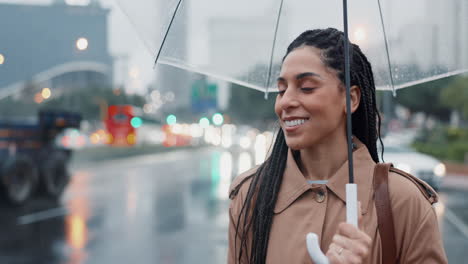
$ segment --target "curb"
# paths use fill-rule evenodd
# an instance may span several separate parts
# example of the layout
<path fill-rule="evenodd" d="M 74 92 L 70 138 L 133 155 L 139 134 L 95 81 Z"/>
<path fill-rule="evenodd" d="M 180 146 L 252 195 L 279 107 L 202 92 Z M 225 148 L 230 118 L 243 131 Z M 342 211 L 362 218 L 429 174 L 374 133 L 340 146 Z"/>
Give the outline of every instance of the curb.
<path fill-rule="evenodd" d="M 441 188 L 458 189 L 464 190 L 468 190 L 468 176 L 466 175 L 452 174 L 447 174 L 443 179 L 441 183 Z"/>
<path fill-rule="evenodd" d="M 443 161 L 446 167 L 447 173 L 449 175 L 459 176 L 464 177 L 468 177 L 468 166 L 467 164 L 459 163 L 448 161 Z"/>

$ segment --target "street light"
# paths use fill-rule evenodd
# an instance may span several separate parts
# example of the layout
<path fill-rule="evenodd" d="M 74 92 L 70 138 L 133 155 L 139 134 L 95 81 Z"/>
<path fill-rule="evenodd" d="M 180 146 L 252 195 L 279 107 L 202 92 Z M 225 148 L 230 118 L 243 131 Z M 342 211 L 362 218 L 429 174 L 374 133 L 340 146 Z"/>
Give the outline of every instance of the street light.
<path fill-rule="evenodd" d="M 140 72 L 138 68 L 137 67 L 133 67 L 129 72 L 129 76 L 134 79 L 138 79 L 138 78 L 140 74 Z"/>
<path fill-rule="evenodd" d="M 86 38 L 82 37 L 80 38 L 78 38 L 76 42 L 76 46 L 78 50 L 83 51 L 87 49 L 89 44 L 88 40 Z"/>
<path fill-rule="evenodd" d="M 41 104 L 42 103 L 44 99 L 40 93 L 36 93 L 34 97 L 34 101 L 38 104 Z"/>
<path fill-rule="evenodd" d="M 45 99 L 49 99 L 51 96 L 51 92 L 50 88 L 43 88 L 41 92 L 41 94 L 44 100 Z"/>
<path fill-rule="evenodd" d="M 5 61 L 5 56 L 4 55 L 0 53 L 0 65 L 3 65 Z"/>
<path fill-rule="evenodd" d="M 361 26 L 358 26 L 354 31 L 353 38 L 354 36 L 354 42 L 363 44 L 361 43 L 364 42 L 367 38 L 367 32 L 365 28 Z"/>

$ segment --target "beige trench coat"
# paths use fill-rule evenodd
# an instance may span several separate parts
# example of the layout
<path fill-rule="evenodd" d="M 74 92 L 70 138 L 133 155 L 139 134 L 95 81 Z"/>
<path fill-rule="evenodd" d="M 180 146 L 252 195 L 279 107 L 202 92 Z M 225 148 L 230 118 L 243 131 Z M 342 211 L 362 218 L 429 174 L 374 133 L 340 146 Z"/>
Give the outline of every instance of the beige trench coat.
<path fill-rule="evenodd" d="M 348 165 L 346 161 L 330 179 L 327 184 L 309 184 L 298 168 L 290 150 L 288 157 L 285 172 L 276 205 L 274 209 L 274 217 L 270 235 L 266 263 L 312 263 L 306 248 L 306 233 L 315 232 L 319 237 L 322 251 L 326 252 L 337 229 L 338 224 L 346 220 L 346 203 L 345 185 L 348 181 Z M 394 220 L 397 255 L 400 263 L 447 263 L 438 225 L 437 217 L 432 204 L 437 202 L 437 197 L 431 188 L 426 184 L 418 179 L 390 172 L 389 177 L 389 189 L 391 204 Z M 373 242 L 370 255 L 364 262 L 373 264 L 382 263 L 382 249 L 377 222 L 376 208 L 374 202 L 373 175 L 375 163 L 372 159 L 365 145 L 358 141 L 357 149 L 353 152 L 355 180 L 358 186 L 358 199 L 361 203 L 362 209 L 362 217 L 361 222 L 364 227 L 364 231 L 372 238 Z M 228 264 L 237 263 L 237 254 L 239 247 L 239 239 L 235 242 L 235 228 L 251 179 L 251 175 L 256 171 L 253 169 L 235 178 L 231 186 L 230 192 L 231 202 L 229 212 L 230 216 Z M 424 192 L 422 186 L 430 190 Z M 241 263 L 248 263 L 245 259 Z"/>

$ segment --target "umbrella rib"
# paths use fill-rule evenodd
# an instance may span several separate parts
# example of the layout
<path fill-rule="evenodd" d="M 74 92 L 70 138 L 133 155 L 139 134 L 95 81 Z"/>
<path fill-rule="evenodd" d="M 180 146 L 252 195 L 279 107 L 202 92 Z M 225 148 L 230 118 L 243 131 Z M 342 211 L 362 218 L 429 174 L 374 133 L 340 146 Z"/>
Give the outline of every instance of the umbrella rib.
<path fill-rule="evenodd" d="M 348 25 L 348 15 L 347 0 L 343 0 L 343 16 L 344 38 L 345 72 L 346 99 L 346 105 L 347 125 L 348 161 L 349 179 L 349 183 L 353 184 L 354 182 L 352 147 L 352 125 L 351 110 L 350 87 L 350 51 Z"/>
<path fill-rule="evenodd" d="M 277 36 L 279 25 L 281 15 L 283 6 L 283 0 L 281 0 L 277 18 L 276 23 L 274 34 L 273 42 L 271 51 L 269 65 L 267 79 L 265 94 L 265 99 L 268 99 L 268 95 L 270 83 L 270 77 L 271 79 L 273 60 L 276 43 Z"/>
<path fill-rule="evenodd" d="M 170 22 L 166 31 L 160 47 L 158 51 L 157 55 L 155 59 L 154 65 L 156 66 L 157 63 L 161 52 L 164 45 L 166 41 L 167 37 L 172 25 L 179 8 L 181 4 L 182 0 L 179 0 L 175 10 L 171 18 Z"/>
<path fill-rule="evenodd" d="M 463 74 L 467 74 L 468 72 L 468 68 L 466 69 L 461 69 L 441 74 L 425 78 L 419 79 L 414 81 L 408 82 L 402 83 L 404 84 L 395 85 L 395 90 L 397 90 L 409 87 L 423 83 L 434 81 L 440 79 L 446 78 L 457 75 Z M 376 88 L 378 89 L 383 90 L 386 90 L 382 87 L 380 86 Z"/>
<path fill-rule="evenodd" d="M 389 48 L 387 36 L 383 16 L 380 0 L 377 0 L 379 9 L 381 23 L 384 37 L 385 48 L 387 59 L 389 72 L 390 74 L 390 80 L 392 88 L 393 94 L 393 96 L 396 96 L 396 91 L 393 78 L 393 74 L 391 64 Z"/>

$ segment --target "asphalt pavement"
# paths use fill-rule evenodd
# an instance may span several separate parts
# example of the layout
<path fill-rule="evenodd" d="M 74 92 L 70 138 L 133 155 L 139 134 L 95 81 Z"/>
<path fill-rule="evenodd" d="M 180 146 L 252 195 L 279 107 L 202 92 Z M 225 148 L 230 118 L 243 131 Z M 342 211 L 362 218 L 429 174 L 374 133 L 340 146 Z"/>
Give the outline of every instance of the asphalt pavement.
<path fill-rule="evenodd" d="M 2 205 L 0 213 L 0 263 L 15 264 L 32 263 L 36 264 L 125 263 L 225 263 L 227 250 L 228 200 L 227 193 L 231 178 L 254 161 L 250 154 L 236 155 L 220 149 L 207 148 L 200 150 L 186 150 L 114 160 L 74 165 L 72 180 L 61 201 L 55 202 L 46 198 L 37 198 L 28 202 L 26 206 L 18 208 Z M 461 188 L 459 183 L 454 188 L 448 184 L 441 190 L 441 202 L 436 206 L 445 246 L 450 263 L 464 263 L 468 256 L 468 204 L 466 200 L 468 188 Z"/>

